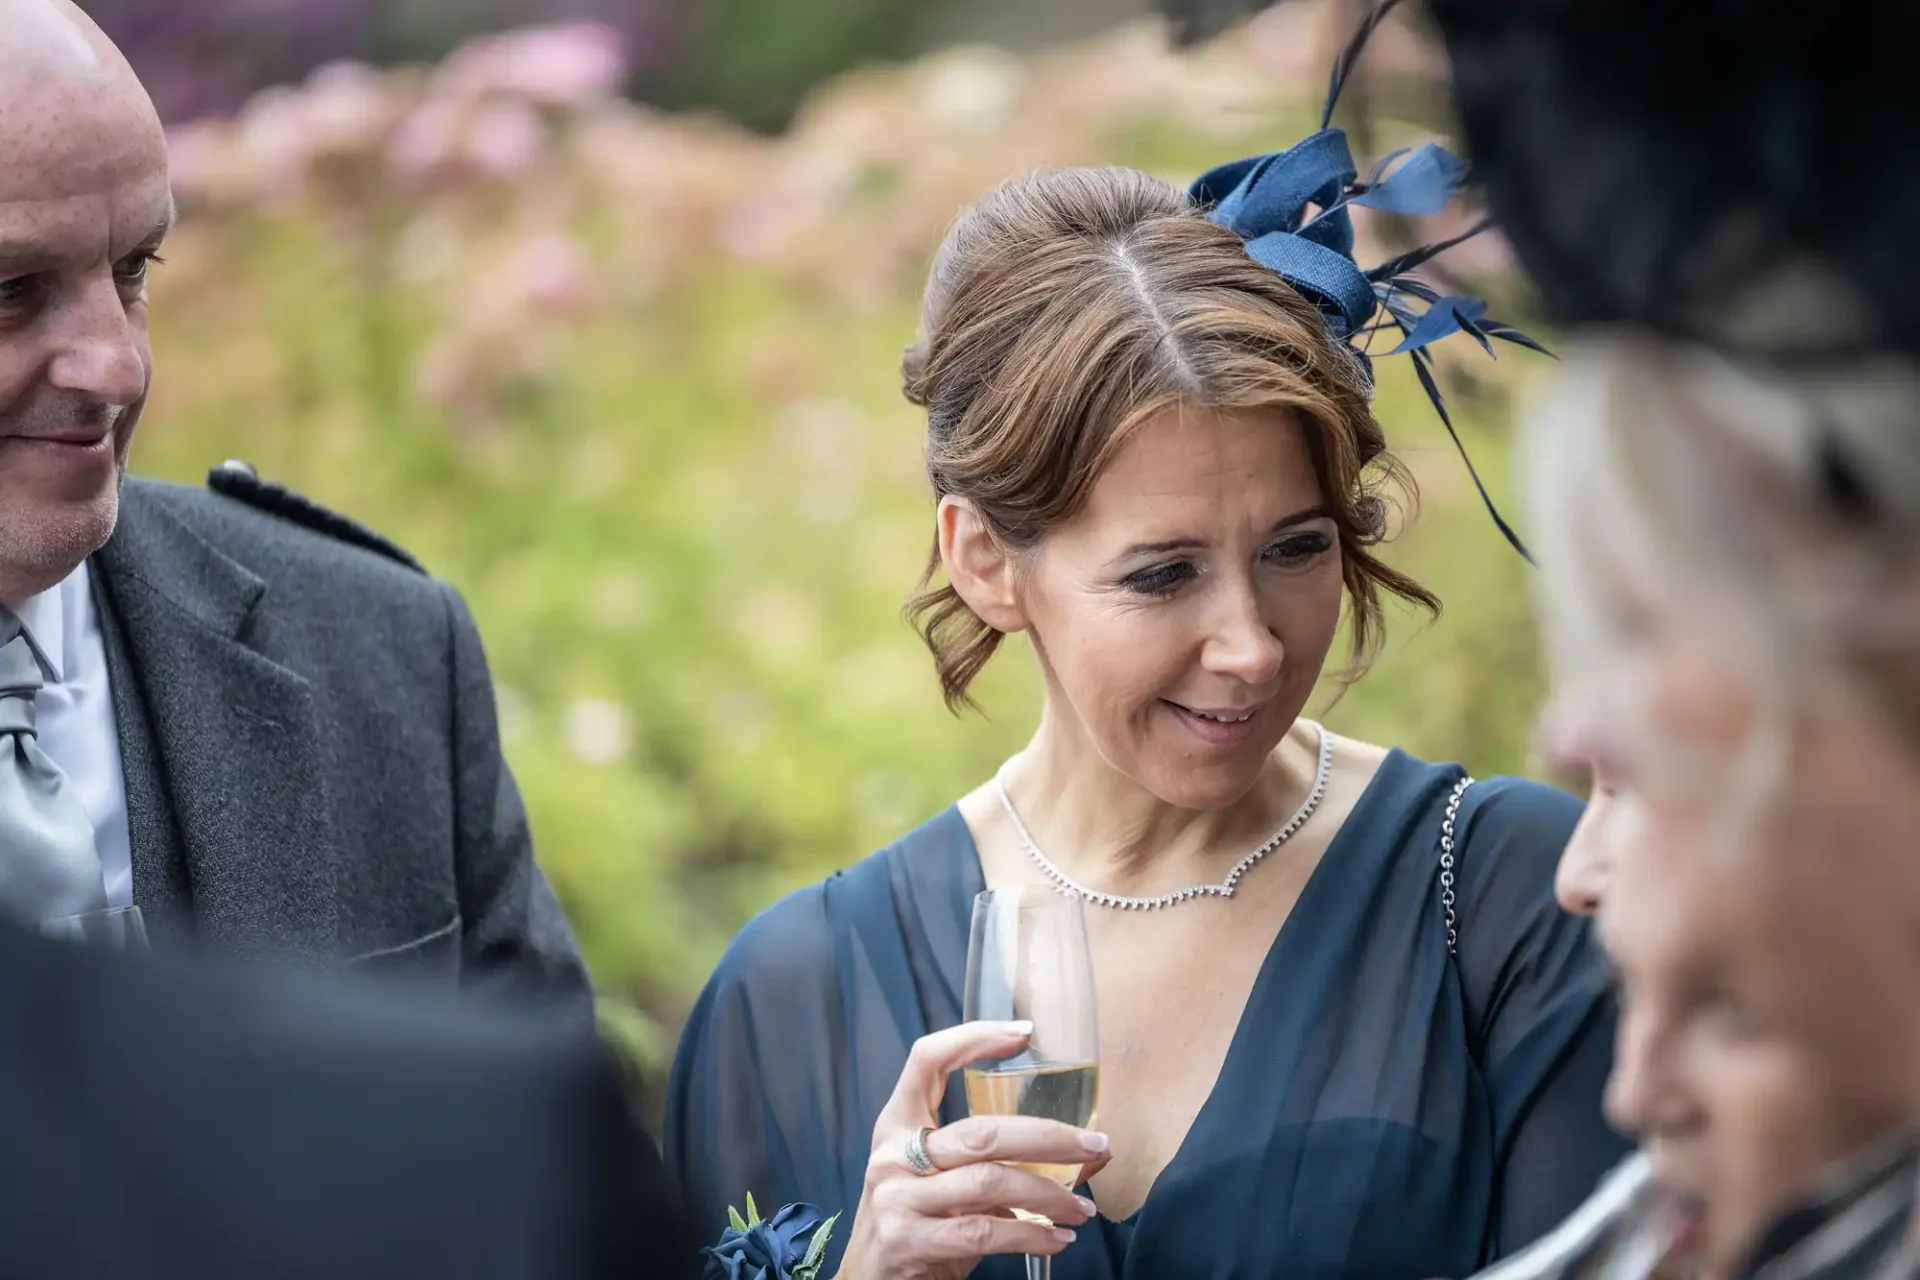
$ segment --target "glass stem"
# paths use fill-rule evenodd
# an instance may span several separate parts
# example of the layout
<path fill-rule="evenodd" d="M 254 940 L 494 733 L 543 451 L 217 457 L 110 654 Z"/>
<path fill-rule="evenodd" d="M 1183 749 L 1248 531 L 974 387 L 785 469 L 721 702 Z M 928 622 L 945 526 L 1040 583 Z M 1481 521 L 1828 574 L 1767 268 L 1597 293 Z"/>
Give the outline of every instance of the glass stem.
<path fill-rule="evenodd" d="M 1025 1259 L 1027 1280 L 1050 1280 L 1050 1266 L 1051 1258 L 1047 1256 L 1027 1256 Z"/>

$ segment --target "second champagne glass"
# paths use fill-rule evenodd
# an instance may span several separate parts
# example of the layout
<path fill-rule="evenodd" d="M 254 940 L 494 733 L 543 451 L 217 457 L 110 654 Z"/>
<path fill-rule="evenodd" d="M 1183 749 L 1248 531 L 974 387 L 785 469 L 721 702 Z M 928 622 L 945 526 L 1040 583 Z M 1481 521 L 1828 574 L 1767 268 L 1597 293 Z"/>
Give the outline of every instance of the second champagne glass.
<path fill-rule="evenodd" d="M 1092 1126 L 1098 1109 L 1099 1045 L 1092 968 L 1083 903 L 1050 888 L 1023 886 L 984 891 L 974 901 L 964 999 L 964 1020 L 1031 1021 L 1034 1030 L 1025 1048 L 1012 1056 L 973 1063 L 964 1073 L 969 1109 L 973 1114 L 1038 1116 L 1082 1128 Z M 1022 1165 L 1071 1189 L 1077 1182 L 1081 1165 Z M 1027 1258 L 1028 1280 L 1048 1280 L 1049 1258 Z"/>

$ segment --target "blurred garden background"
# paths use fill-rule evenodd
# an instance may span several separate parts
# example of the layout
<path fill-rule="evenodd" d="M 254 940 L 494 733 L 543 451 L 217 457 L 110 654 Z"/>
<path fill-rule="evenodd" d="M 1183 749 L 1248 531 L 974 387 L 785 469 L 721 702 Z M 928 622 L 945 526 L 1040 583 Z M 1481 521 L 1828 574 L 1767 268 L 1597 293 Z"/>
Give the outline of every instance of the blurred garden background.
<path fill-rule="evenodd" d="M 1290 0 L 1204 46 L 1178 51 L 1141 0 L 81 0 L 127 49 L 167 111 L 183 222 L 153 286 L 157 385 L 134 455 L 136 471 L 191 482 L 230 456 L 388 533 L 465 592 L 489 642 L 507 751 L 531 810 L 542 861 L 572 915 L 617 1026 L 656 1085 L 682 1015 L 733 930 L 766 902 L 891 840 L 976 784 L 1023 742 L 1038 714 L 1033 667 L 1017 645 L 988 673 L 981 717 L 949 718 L 923 648 L 898 613 L 926 558 L 931 530 L 919 415 L 897 392 L 923 270 L 949 216 L 996 180 L 1047 163 L 1123 162 L 1184 181 L 1215 162 L 1290 143 L 1308 131 L 1350 12 L 1332 0 Z M 1391 556 L 1440 591 L 1447 613 L 1430 627 L 1398 614 L 1386 658 L 1325 717 L 1335 728 L 1490 772 L 1530 772 L 1529 729 L 1541 690 L 1523 574 L 1407 370 L 1383 360 L 1378 413 L 1423 486 L 1424 505 Z M 1370 156 L 1444 131 L 1435 56 L 1414 22 L 1385 29 L 1369 53 L 1363 145 Z M 1505 503 L 1509 404 L 1541 358 L 1506 348 L 1497 364 L 1458 338 L 1439 350 L 1475 461 Z M 1479 242 L 1451 268 L 1500 283 L 1498 243 Z M 1362 234 L 1381 253 L 1406 229 L 1368 223 Z"/>

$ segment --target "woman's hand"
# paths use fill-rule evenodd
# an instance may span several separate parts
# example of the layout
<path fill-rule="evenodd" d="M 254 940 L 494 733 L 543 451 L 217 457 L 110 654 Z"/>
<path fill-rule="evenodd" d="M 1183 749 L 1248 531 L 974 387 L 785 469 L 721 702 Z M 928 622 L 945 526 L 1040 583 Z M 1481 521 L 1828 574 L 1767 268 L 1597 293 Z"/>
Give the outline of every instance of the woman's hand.
<path fill-rule="evenodd" d="M 1106 1136 L 1035 1117 L 975 1116 L 938 1129 L 938 1109 L 951 1073 L 978 1059 L 1005 1056 L 1019 1049 L 1031 1035 L 1031 1024 L 974 1022 L 931 1034 L 916 1042 L 888 1104 L 878 1118 L 862 1197 L 838 1275 L 841 1280 L 963 1280 L 985 1256 L 999 1254 L 1053 1255 L 1074 1239 L 1070 1228 L 1092 1218 L 1095 1206 L 1054 1182 L 999 1161 L 1020 1161 L 1083 1166 L 1083 1178 L 1106 1163 Z M 925 1128 L 924 1147 L 936 1172 L 917 1174 L 908 1160 L 909 1143 Z M 1016 1208 L 1060 1224 L 1052 1227 L 1011 1217 Z"/>

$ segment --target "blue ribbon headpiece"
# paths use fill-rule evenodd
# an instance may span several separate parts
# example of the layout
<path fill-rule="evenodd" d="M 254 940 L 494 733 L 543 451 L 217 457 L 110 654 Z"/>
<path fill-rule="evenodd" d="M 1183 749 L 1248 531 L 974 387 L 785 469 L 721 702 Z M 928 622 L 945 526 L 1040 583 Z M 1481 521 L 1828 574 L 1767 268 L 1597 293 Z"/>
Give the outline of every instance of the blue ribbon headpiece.
<path fill-rule="evenodd" d="M 1384 0 L 1369 15 L 1335 65 L 1319 131 L 1285 151 L 1241 159 L 1210 170 L 1193 183 L 1189 193 L 1213 221 L 1240 236 L 1250 257 L 1273 271 L 1320 308 L 1333 335 L 1371 369 L 1363 344 L 1378 330 L 1395 329 L 1402 339 L 1387 355 L 1406 354 L 1461 455 L 1492 518 L 1510 544 L 1531 562 L 1526 546 L 1496 508 L 1455 429 L 1433 373 L 1430 345 L 1454 333 L 1467 332 L 1492 356 L 1494 338 L 1546 353 L 1546 348 L 1522 332 L 1488 316 L 1485 302 L 1475 297 L 1442 293 L 1410 273 L 1442 252 L 1487 229 L 1486 221 L 1457 237 L 1408 252 L 1366 271 L 1356 263 L 1350 207 L 1360 206 L 1413 217 L 1438 214 L 1454 199 L 1466 177 L 1466 164 L 1436 144 L 1398 151 L 1379 162 L 1361 183 L 1343 130 L 1329 127 L 1339 93 L 1370 33 L 1400 0 Z"/>

